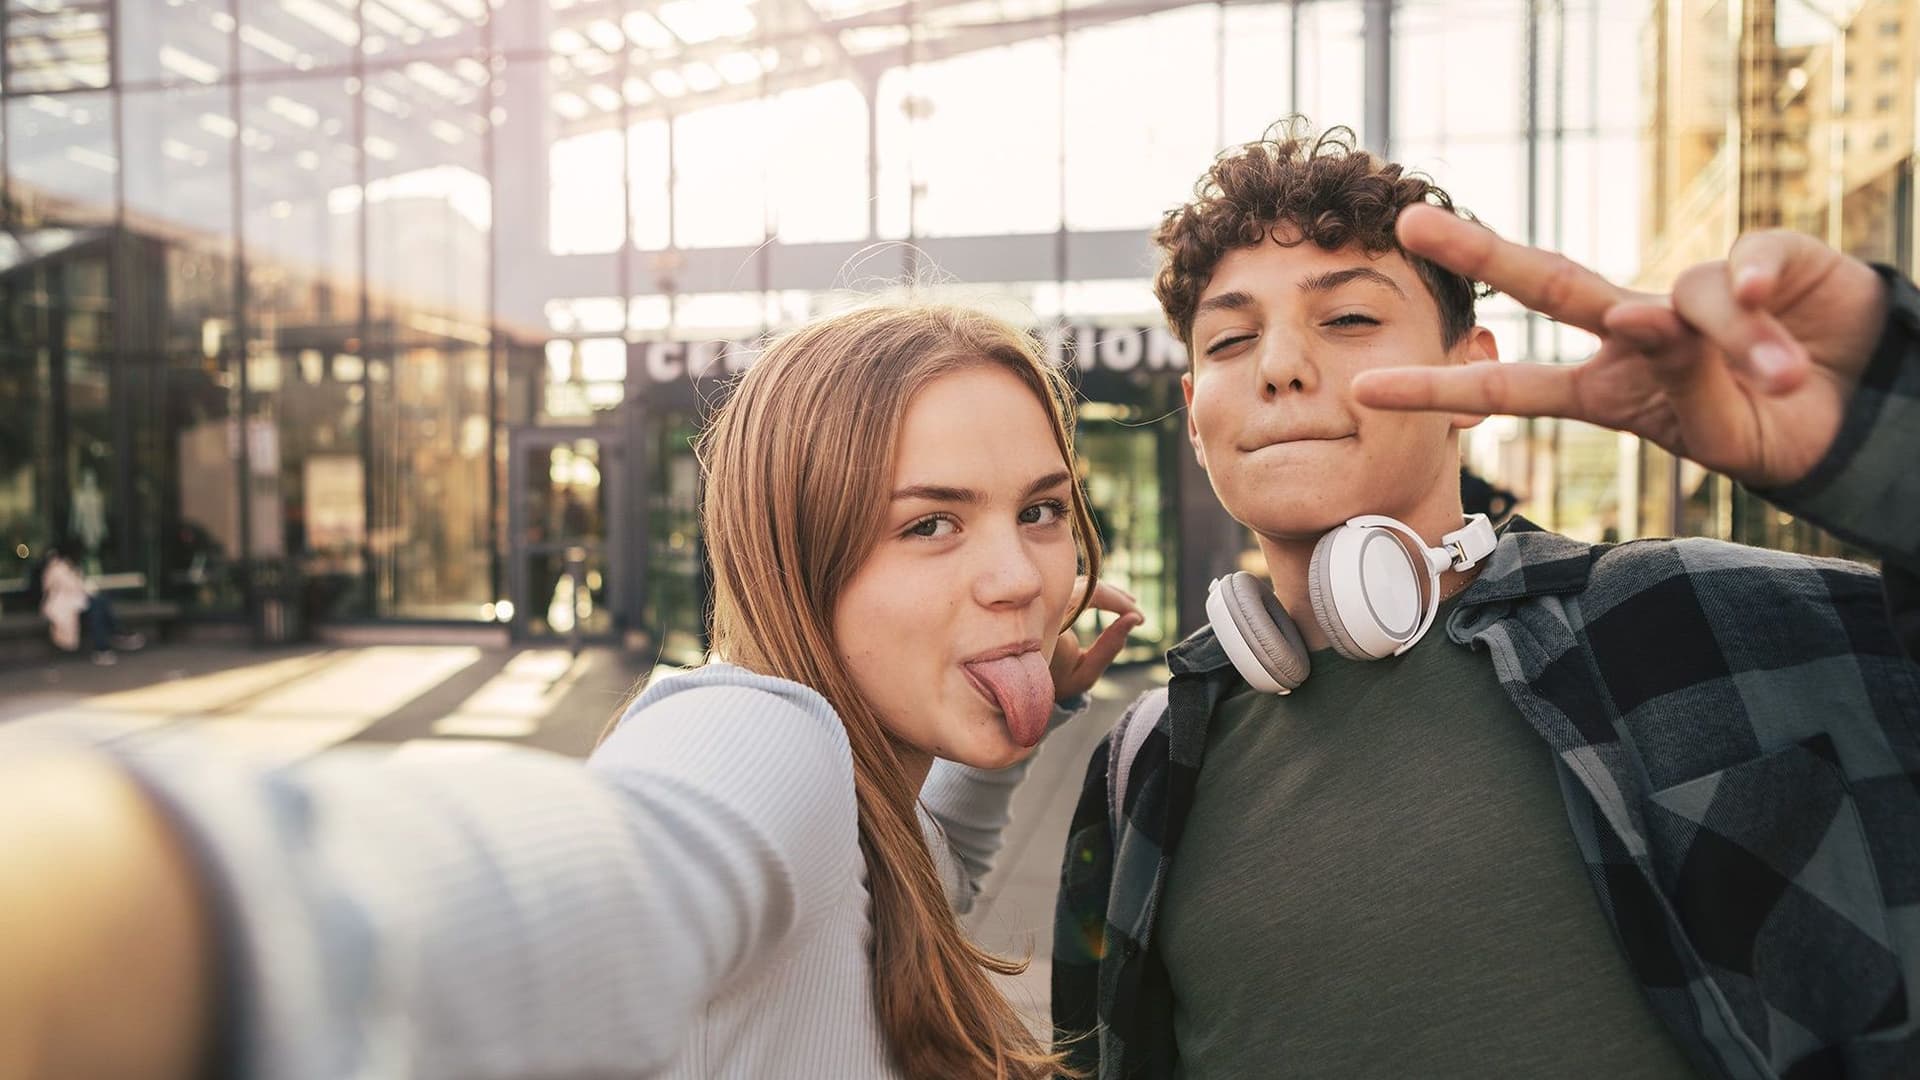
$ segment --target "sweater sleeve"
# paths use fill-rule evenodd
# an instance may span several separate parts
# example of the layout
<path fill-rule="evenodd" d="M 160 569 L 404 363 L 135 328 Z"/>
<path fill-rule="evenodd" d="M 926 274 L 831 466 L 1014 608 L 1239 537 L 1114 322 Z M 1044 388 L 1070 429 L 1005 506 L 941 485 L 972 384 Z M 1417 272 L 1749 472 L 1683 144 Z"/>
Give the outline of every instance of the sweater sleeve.
<path fill-rule="evenodd" d="M 958 915 L 970 912 L 1003 841 L 1013 795 L 1025 778 L 1034 756 L 1002 769 L 988 771 L 936 758 L 920 794 L 922 826 L 948 888 L 950 904 Z M 1083 713 L 1089 702 L 1085 694 L 1056 704 L 1047 726 L 1049 733 Z"/>
<path fill-rule="evenodd" d="M 235 1074 L 272 1080 L 357 1076 L 444 1078 L 647 1075 L 671 1064 L 687 1026 L 717 990 L 790 947 L 840 896 L 857 865 L 851 765 L 842 729 L 825 702 L 793 685 L 743 676 L 729 684 L 687 677 L 684 685 L 644 695 L 588 765 L 545 753 L 482 746 L 420 756 L 347 748 L 289 766 L 251 766 L 192 739 L 108 747 L 188 838 L 214 898 L 221 949 L 219 995 Z"/>

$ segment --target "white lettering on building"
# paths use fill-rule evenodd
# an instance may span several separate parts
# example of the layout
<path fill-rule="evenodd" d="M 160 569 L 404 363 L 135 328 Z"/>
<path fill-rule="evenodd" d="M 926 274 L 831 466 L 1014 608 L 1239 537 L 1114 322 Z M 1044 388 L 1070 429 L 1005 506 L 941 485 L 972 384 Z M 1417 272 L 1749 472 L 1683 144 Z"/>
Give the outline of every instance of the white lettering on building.
<path fill-rule="evenodd" d="M 1057 324 L 1038 328 L 1036 333 L 1043 355 L 1057 367 L 1071 366 L 1083 372 L 1100 370 L 1124 374 L 1137 371 L 1177 373 L 1185 370 L 1189 361 L 1185 347 L 1163 325 L 1120 327 Z M 742 373 L 756 361 L 764 345 L 757 339 L 707 340 L 684 342 L 651 342 L 641 346 L 647 379 L 655 385 L 687 379 L 699 380 Z"/>

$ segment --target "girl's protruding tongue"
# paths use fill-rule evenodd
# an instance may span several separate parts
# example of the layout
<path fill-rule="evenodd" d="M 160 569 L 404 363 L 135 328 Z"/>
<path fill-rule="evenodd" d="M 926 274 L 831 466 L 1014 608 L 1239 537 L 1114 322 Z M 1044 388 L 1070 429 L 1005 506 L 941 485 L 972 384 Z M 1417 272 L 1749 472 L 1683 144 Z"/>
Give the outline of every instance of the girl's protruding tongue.
<path fill-rule="evenodd" d="M 1036 745 L 1044 735 L 1053 704 L 1052 679 L 1045 657 L 1037 650 L 993 660 L 972 662 L 965 666 L 989 691 L 1004 714 L 1009 731 L 1015 742 L 1024 747 Z"/>

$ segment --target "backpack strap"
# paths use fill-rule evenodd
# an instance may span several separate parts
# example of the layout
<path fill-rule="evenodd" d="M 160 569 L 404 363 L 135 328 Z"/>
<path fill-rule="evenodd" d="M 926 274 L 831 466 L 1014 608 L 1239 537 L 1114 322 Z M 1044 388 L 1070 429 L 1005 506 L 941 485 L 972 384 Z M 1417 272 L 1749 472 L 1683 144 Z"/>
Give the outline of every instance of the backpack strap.
<path fill-rule="evenodd" d="M 1168 689 L 1161 687 L 1142 695 L 1123 715 L 1109 735 L 1110 742 L 1108 794 L 1111 835 L 1118 838 L 1125 815 L 1124 800 L 1133 764 L 1148 737 L 1159 725 L 1169 703 Z"/>

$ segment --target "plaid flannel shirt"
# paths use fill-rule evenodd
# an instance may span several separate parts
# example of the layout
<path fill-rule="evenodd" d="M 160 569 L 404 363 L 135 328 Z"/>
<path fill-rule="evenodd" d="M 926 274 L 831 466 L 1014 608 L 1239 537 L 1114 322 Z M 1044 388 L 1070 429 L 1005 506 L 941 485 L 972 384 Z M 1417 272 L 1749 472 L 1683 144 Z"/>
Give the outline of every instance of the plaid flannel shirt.
<path fill-rule="evenodd" d="M 1860 565 L 1693 538 L 1592 546 L 1515 521 L 1445 625 L 1451 639 L 1486 654 L 1514 705 L 1552 750 L 1573 835 L 1603 911 L 1651 1005 L 1704 1075 L 1728 1077 L 1920 1077 L 1920 723 L 1920 451 L 1920 292 L 1885 268 L 1892 301 L 1888 324 L 1831 450 L 1804 480 L 1766 496 L 1883 557 L 1885 578 Z M 1054 1026 L 1066 1044 L 1072 1063 L 1103 1078 L 1170 1076 L 1177 1058 L 1168 972 L 1157 951 L 1156 916 L 1196 791 L 1214 705 L 1240 680 L 1210 631 L 1203 630 L 1169 652 L 1170 686 L 1141 698 L 1130 715 L 1149 722 L 1112 817 L 1113 737 L 1095 749 L 1069 834 L 1054 934 Z"/>

